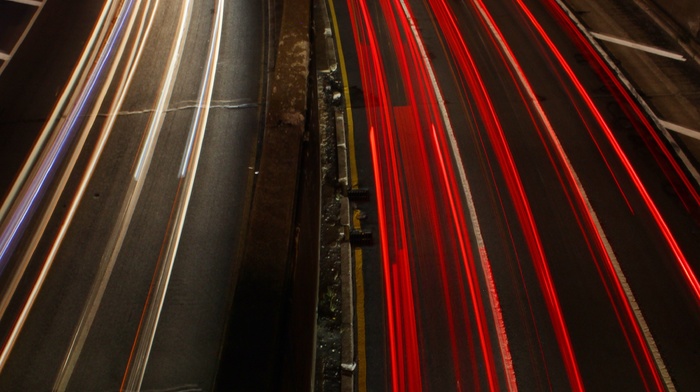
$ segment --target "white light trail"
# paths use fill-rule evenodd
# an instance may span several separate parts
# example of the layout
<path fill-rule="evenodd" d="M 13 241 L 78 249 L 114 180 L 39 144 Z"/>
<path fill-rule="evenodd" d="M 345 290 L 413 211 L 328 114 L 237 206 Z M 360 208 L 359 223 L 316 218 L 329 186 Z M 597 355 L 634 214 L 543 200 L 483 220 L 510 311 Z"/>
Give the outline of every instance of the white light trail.
<path fill-rule="evenodd" d="M 177 205 L 171 217 L 171 229 L 165 239 L 163 258 L 158 262 L 159 270 L 153 283 L 139 329 L 122 385 L 122 390 L 140 390 L 142 384 L 156 332 L 178 249 L 193 188 L 207 124 L 209 109 L 211 102 L 218 60 L 223 19 L 224 0 L 218 0 L 210 42 L 209 52 L 200 90 L 198 107 L 192 122 L 186 150 L 183 159 L 179 175 L 184 183 L 177 195 Z"/>
<path fill-rule="evenodd" d="M 6 252 L 16 239 L 14 235 L 19 230 L 36 199 L 58 157 L 58 153 L 72 132 L 77 119 L 96 85 L 98 79 L 111 56 L 116 44 L 122 36 L 122 29 L 126 20 L 131 15 L 133 0 L 124 4 L 122 8 L 96 65 L 89 76 L 87 85 L 82 91 L 76 105 L 71 111 L 68 121 L 62 125 L 58 137 L 51 142 L 48 153 L 43 154 L 39 162 L 38 174 L 32 176 L 29 184 L 29 189 L 24 189 L 20 196 L 20 205 L 19 212 L 14 206 L 10 213 L 11 220 L 8 226 L 11 236 L 6 236 L 5 226 L 2 233 L 2 252 Z M 45 263 L 41 270 L 37 279 L 0 353 L 0 373 L 4 367 L 43 284 L 48 274 L 51 263 Z M 6 256 L 6 253 L 1 253 L 0 257 Z"/>

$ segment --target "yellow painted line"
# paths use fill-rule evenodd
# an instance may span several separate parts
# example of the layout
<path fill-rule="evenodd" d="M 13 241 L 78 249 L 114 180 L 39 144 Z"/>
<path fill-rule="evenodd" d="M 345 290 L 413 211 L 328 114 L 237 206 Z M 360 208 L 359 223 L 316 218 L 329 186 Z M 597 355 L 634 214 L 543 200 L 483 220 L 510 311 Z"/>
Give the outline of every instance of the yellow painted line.
<path fill-rule="evenodd" d="M 362 249 L 356 247 L 354 251 L 355 297 L 355 303 L 357 343 L 357 361 L 358 365 L 357 386 L 359 392 L 367 392 L 366 332 L 365 327 L 365 303 L 363 267 Z M 358 174 L 355 153 L 353 117 L 352 113 L 348 80 L 336 14 L 333 0 L 327 0 L 331 16 L 342 79 L 347 122 L 347 141 L 350 171 L 350 184 L 352 188 L 358 188 Z M 353 214 L 352 223 L 354 229 L 361 230 L 360 210 L 355 210 Z"/>
<path fill-rule="evenodd" d="M 355 155 L 354 134 L 354 128 L 350 97 L 349 87 L 343 52 L 339 33 L 339 29 L 334 6 L 333 0 L 328 0 L 328 3 L 331 16 L 338 55 L 339 64 L 341 72 L 343 87 L 343 91 L 347 121 L 347 142 L 349 155 L 349 159 L 351 187 L 356 189 L 358 185 L 358 175 Z"/>
<path fill-rule="evenodd" d="M 362 249 L 358 248 L 354 250 L 355 268 L 356 312 L 357 326 L 356 324 L 357 336 L 358 375 L 357 382 L 359 392 L 365 392 L 367 389 L 366 374 L 367 376 L 366 355 L 366 348 L 365 318 L 364 305 L 365 301 L 364 294 L 364 280 L 362 272 L 361 274 L 363 261 L 362 256 Z"/>

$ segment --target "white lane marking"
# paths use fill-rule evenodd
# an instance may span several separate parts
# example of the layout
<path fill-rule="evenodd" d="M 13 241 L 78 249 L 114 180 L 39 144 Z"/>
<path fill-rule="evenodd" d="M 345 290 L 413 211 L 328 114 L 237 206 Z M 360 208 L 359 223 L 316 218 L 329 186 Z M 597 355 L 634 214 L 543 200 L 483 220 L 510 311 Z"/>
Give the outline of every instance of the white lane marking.
<path fill-rule="evenodd" d="M 686 61 L 685 57 L 679 54 L 654 47 L 637 43 L 608 35 L 594 32 L 589 33 L 596 38 L 600 40 L 609 42 L 632 48 L 636 49 L 653 54 L 669 58 L 680 61 Z"/>
<path fill-rule="evenodd" d="M 35 0 L 10 0 L 8 1 L 19 3 L 37 7 L 39 7 L 43 6 L 44 2 Z"/>
<path fill-rule="evenodd" d="M 669 130 L 700 140 L 700 131 L 695 130 L 673 123 L 663 120 L 659 119 L 660 124 Z"/>
<path fill-rule="evenodd" d="M 26 192 L 22 188 L 27 182 L 28 178 L 44 149 L 46 142 L 53 133 L 56 124 L 62 116 L 66 115 L 64 111 L 66 103 L 70 97 L 70 104 L 74 104 L 78 99 L 79 93 L 72 96 L 77 85 L 82 85 L 90 73 L 85 71 L 86 64 L 92 64 L 98 54 L 94 49 L 97 42 L 103 42 L 103 38 L 107 33 L 107 29 L 103 29 L 106 20 L 109 16 L 110 21 L 118 5 L 113 5 L 113 1 L 109 0 L 105 4 L 93 30 L 90 38 L 61 96 L 43 129 L 23 167 L 6 198 L 0 208 L 0 223 L 4 224 L 5 219 L 11 207 L 15 209 L 14 205 L 21 191 Z M 0 69 L 0 75 L 3 69 L 9 62 L 5 62 Z"/>
<path fill-rule="evenodd" d="M 446 108 L 445 102 L 439 87 L 428 55 L 413 19 L 404 0 L 400 0 L 403 11 L 411 27 L 412 34 L 417 44 L 430 79 L 446 129 L 453 157 L 455 160 L 468 209 L 472 226 L 478 249 L 480 262 L 483 272 L 495 326 L 498 331 L 498 343 L 504 370 L 508 384 L 508 391 L 518 391 L 516 377 L 509 348 L 507 335 L 499 301 L 486 249 L 476 211 L 471 189 L 469 185 L 460 152 Z"/>
<path fill-rule="evenodd" d="M 682 161 L 686 169 L 691 175 L 697 184 L 700 184 L 700 173 L 666 128 L 662 126 L 658 117 L 632 84 L 627 77 L 608 54 L 591 34 L 578 18 L 574 12 L 561 0 L 555 0 L 559 6 L 568 16 L 595 49 L 608 66 L 615 74 L 618 79 L 637 102 L 652 121 L 655 127 L 664 137 L 671 146 L 674 152 Z"/>
<path fill-rule="evenodd" d="M 65 355 L 60 369 L 54 382 L 53 391 L 65 391 L 97 312 L 106 284 L 102 283 L 111 272 L 113 265 L 101 262 L 92 286 L 78 324 L 75 329 L 70 345 Z M 147 2 L 139 25 L 139 29 L 133 42 L 135 43 L 128 58 L 111 107 L 110 113 L 118 113 L 127 95 L 146 43 L 159 5 L 159 0 L 155 0 L 151 9 L 151 0 Z M 53 262 L 86 190 L 117 119 L 117 115 L 111 115 L 106 120 L 78 188 L 47 259 L 47 262 Z"/>
<path fill-rule="evenodd" d="M 520 81 L 545 128 L 549 137 L 573 178 L 596 229 L 615 271 L 616 276 L 621 285 L 632 310 L 663 379 L 669 389 L 674 391 L 674 387 L 653 337 L 624 274 L 597 216 L 581 183 L 579 178 L 561 144 L 546 114 L 534 92 L 529 84 L 522 70 L 509 47 L 487 16 L 487 11 L 483 9 L 481 3 L 476 0 L 470 0 L 475 4 L 492 33 L 492 35 L 497 41 Z"/>
<path fill-rule="evenodd" d="M 125 20 L 129 15 L 133 15 L 132 10 L 132 2 L 127 3 L 123 3 L 118 16 L 109 33 L 109 37 L 107 41 L 104 45 L 96 65 L 91 70 L 88 83 L 80 93 L 80 98 L 72 100 L 73 104 L 70 111 L 69 121 L 62 124 L 60 130 L 70 129 L 74 124 L 70 119 L 77 116 L 82 109 L 74 107 L 77 105 L 82 106 L 94 87 L 97 76 L 101 74 L 104 66 L 112 54 L 115 44 L 119 38 Z M 4 345 L 0 354 L 0 373 L 6 364 L 12 350 L 45 281 L 52 264 L 52 259 L 51 262 L 45 262 L 41 269 L 33 287 L 20 312 Z M 6 307 L 5 300 L 9 300 L 9 296 L 3 299 L 3 313 Z M 13 278 L 21 278 L 21 276 L 17 275 Z M 127 40 L 122 40 L 122 44 Z"/>
<path fill-rule="evenodd" d="M 40 237 L 36 232 L 28 246 L 28 250 L 18 264 L 17 268 L 13 271 L 13 275 L 8 284 L 4 289 L 0 301 L 0 318 L 1 320 L 7 308 L 21 279 Z M 47 219 L 45 216 L 40 223 L 37 232 L 41 231 L 45 228 Z M 52 200 L 47 210 L 53 210 L 57 201 L 58 200 Z M 112 3 L 108 2 L 104 9 L 103 16 L 105 15 Z M 88 44 L 85 50 L 89 51 L 92 45 Z M 77 65 L 75 69 L 79 68 Z M 30 162 L 32 158 L 27 161 Z M 98 25 L 102 25 L 99 22 Z"/>
<path fill-rule="evenodd" d="M 177 196 L 177 207 L 174 212 L 172 228 L 164 240 L 166 244 L 163 258 L 158 262 L 159 268 L 158 274 L 152 286 L 141 322 L 138 334 L 130 356 L 129 364 L 121 389 L 130 391 L 135 390 L 140 390 L 145 373 L 167 291 L 182 233 L 195 179 L 205 133 L 218 62 L 225 0 L 218 0 L 210 44 L 209 52 L 200 90 L 198 110 L 193 118 L 187 148 L 180 172 L 180 178 L 184 177 L 184 186 Z"/>
<path fill-rule="evenodd" d="M 38 17 L 44 6 L 44 2 L 38 2 L 37 9 L 21 35 L 8 55 L 8 57 L 0 67 L 0 76 L 9 63 L 9 61 L 13 56 L 20 46 L 24 40 Z M 106 7 L 113 1 L 109 0 L 105 6 Z"/>
<path fill-rule="evenodd" d="M 0 51 L 0 61 L 5 61 L 10 59 L 10 54 L 6 53 L 7 52 Z"/>

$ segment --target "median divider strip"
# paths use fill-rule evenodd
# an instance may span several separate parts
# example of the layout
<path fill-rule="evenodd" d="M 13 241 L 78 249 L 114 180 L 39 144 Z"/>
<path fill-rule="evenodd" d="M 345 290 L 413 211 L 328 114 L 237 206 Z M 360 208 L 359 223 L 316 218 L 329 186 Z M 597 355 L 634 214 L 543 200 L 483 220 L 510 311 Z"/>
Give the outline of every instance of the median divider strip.
<path fill-rule="evenodd" d="M 306 125 L 308 80 L 310 57 L 310 0 L 284 0 L 275 67 L 270 83 L 268 107 L 257 178 L 254 187 L 250 214 L 227 334 L 216 389 L 256 390 L 260 391 L 284 389 L 279 377 L 282 372 L 283 340 L 294 249 L 293 235 L 303 138 Z"/>

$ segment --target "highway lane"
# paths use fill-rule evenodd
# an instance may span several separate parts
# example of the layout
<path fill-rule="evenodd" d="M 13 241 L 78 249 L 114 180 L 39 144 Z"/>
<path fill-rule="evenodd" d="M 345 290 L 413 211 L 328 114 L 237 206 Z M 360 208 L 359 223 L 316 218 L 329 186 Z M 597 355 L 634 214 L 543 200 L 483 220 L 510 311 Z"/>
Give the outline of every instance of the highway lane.
<path fill-rule="evenodd" d="M 622 170 L 615 166 L 616 153 L 612 149 L 604 150 L 604 155 L 609 161 L 625 195 L 631 205 L 627 210 L 621 202 L 616 209 L 613 196 L 606 197 L 601 188 L 599 175 L 588 169 L 590 158 L 586 156 L 572 156 L 572 164 L 578 165 L 582 183 L 588 189 L 593 206 L 599 213 L 601 224 L 605 228 L 622 270 L 626 274 L 631 290 L 635 295 L 670 374 L 679 389 L 683 389 L 697 381 L 688 376 L 688 364 L 696 360 L 693 348 L 688 347 L 689 342 L 679 343 L 678 336 L 691 335 L 698 329 L 697 310 L 697 297 L 691 286 L 692 277 L 681 272 L 680 264 L 685 260 L 690 263 L 690 271 L 697 271 L 698 250 L 697 243 L 697 223 L 692 217 L 697 204 L 689 195 L 697 191 L 683 189 L 682 181 L 676 177 L 671 165 L 661 159 L 642 122 L 632 117 L 632 126 L 622 121 L 622 110 L 611 103 L 613 97 L 596 94 L 594 101 L 611 128 L 622 149 L 641 179 L 642 187 L 649 194 L 651 201 L 645 200 L 639 186 L 630 184 L 629 169 Z M 651 218 L 653 206 L 659 209 L 662 218 L 668 226 L 673 237 L 678 244 L 681 255 L 673 253 L 669 241 L 661 232 L 659 218 Z M 581 143 L 570 137 L 562 138 L 564 148 L 578 153 Z M 638 137 L 645 140 L 647 147 L 651 145 L 652 154 L 640 145 Z M 588 91 L 596 91 L 596 85 L 590 82 L 586 87 Z M 605 145 L 605 138 L 598 134 L 596 139 L 601 145 Z M 575 71 L 579 75 L 586 75 L 586 69 L 581 67 Z M 545 11 L 529 4 L 535 11 L 546 15 Z M 575 55 L 569 55 L 569 62 L 574 63 Z M 559 129 L 565 129 L 563 120 Z M 630 210 L 630 216 L 621 213 Z M 676 192 L 669 190 L 671 183 Z"/>
<path fill-rule="evenodd" d="M 0 147 L 3 151 L 0 155 L 0 187 L 4 200 L 43 126 L 78 60 L 102 9 L 104 3 L 76 0 L 63 2 L 48 2 L 45 7 L 46 14 L 41 13 L 18 51 L 3 73 L 0 83 L 0 128 Z M 35 64 L 30 70 L 25 64 Z M 75 26 L 70 29 L 63 28 L 67 25 Z"/>
<path fill-rule="evenodd" d="M 681 335 L 690 336 L 698 327 L 692 291 L 652 214 L 641 193 L 604 135 L 606 121 L 631 131 L 613 97 L 603 89 L 600 79 L 580 58 L 580 54 L 544 9 L 537 8 L 537 20 L 544 19 L 586 89 L 596 92 L 594 106 L 603 108 L 604 123 L 599 122 L 561 66 L 514 2 L 488 2 L 477 7 L 434 2 L 414 3 L 417 20 L 443 89 L 469 180 L 472 185 L 475 205 L 503 311 L 518 386 L 525 389 L 578 388 L 580 384 L 593 389 L 663 388 L 672 384 L 663 363 L 667 357 L 673 381 L 692 386 L 687 376 L 687 361 L 693 361 L 693 349 L 681 349 L 665 327 L 671 314 Z M 446 317 L 444 309 L 435 309 L 437 304 L 450 308 L 450 295 L 440 295 L 439 273 L 430 277 L 420 257 L 431 258 L 429 253 L 415 257 L 417 270 L 409 284 L 431 287 L 413 296 L 425 306 L 415 305 L 418 316 L 421 367 L 398 371 L 422 373 L 405 382 L 414 387 L 457 389 L 464 381 L 484 387 L 483 373 L 472 378 L 455 373 L 455 360 L 446 359 L 448 326 L 434 321 L 438 317 Z M 695 224 L 675 194 L 662 193 L 665 174 L 648 151 L 628 140 L 634 138 L 629 131 L 619 143 L 656 203 L 663 206 L 665 215 L 689 260 L 697 260 Z M 368 336 L 368 369 L 374 369 L 373 361 L 387 369 L 384 380 L 378 373 L 368 372 L 369 389 L 392 388 L 392 371 L 391 322 L 386 326 L 381 307 L 368 302 L 367 331 L 384 328 L 384 348 L 372 347 Z M 424 177 L 410 175 L 410 161 L 400 160 L 400 184 L 407 206 L 419 199 L 421 206 L 403 214 L 408 222 L 430 202 Z M 366 71 L 359 76 L 349 60 L 350 85 L 358 86 L 362 78 L 375 81 L 363 85 L 366 105 L 401 106 L 404 97 L 391 87 L 401 84 L 390 60 L 384 62 L 390 101 L 368 101 L 368 85 L 385 83 Z M 374 14 L 380 43 L 400 47 L 401 39 L 389 39 L 380 16 L 395 18 L 386 8 L 368 7 Z M 357 52 L 372 45 L 368 34 L 340 29 L 342 41 L 355 41 Z M 505 48 L 491 37 L 498 35 L 483 22 L 490 12 L 512 50 Z M 420 224 L 406 224 L 417 243 L 433 238 Z M 383 278 L 386 286 L 393 284 L 375 270 L 365 269 L 365 282 Z M 407 89 L 420 83 L 419 72 L 402 80 Z M 402 115 L 390 118 L 402 132 L 409 129 Z M 522 63 L 523 76 L 533 87 L 520 83 L 515 65 Z M 661 354 L 657 356 L 651 335 L 661 340 Z M 531 209 L 535 228 L 528 229 L 527 207 Z M 455 15 L 456 35 L 450 31 L 449 13 Z M 553 285 L 555 293 L 542 295 L 541 286 Z M 495 111 L 491 119 L 485 97 L 490 97 Z M 398 149 L 410 149 L 412 141 L 403 139 Z M 381 55 L 402 58 L 384 47 Z M 623 274 L 629 274 L 631 290 L 625 287 Z M 473 69 L 464 54 L 473 51 Z M 641 312 L 634 312 L 636 298 L 640 297 Z M 467 50 L 460 49 L 459 36 L 464 38 Z M 651 334 L 644 333 L 647 318 L 651 327 Z M 411 195 L 411 186 L 420 189 L 420 195 Z M 379 181 L 378 187 L 390 187 L 392 183 Z M 356 118 L 366 114 L 353 107 Z M 392 298 L 385 299 L 391 315 Z M 661 314 L 659 307 L 674 310 Z M 386 170 L 375 162 L 375 169 Z"/>
<path fill-rule="evenodd" d="M 176 255 L 170 276 L 169 291 L 159 313 L 161 321 L 153 339 L 152 365 L 136 381 L 151 389 L 190 386 L 212 389 L 226 309 L 235 277 L 235 258 L 245 213 L 246 198 L 254 171 L 255 153 L 263 110 L 267 36 L 266 4 L 242 1 L 225 8 L 215 1 L 192 2 L 191 15 L 181 18 L 186 2 L 157 8 L 153 28 L 128 93 L 84 197 L 56 257 L 56 261 L 3 372 L 0 381 L 11 390 L 46 390 L 57 385 L 73 390 L 119 389 L 126 378 L 129 359 L 143 356 L 131 353 L 150 289 L 164 242 L 178 188 L 184 187 L 178 175 L 199 92 L 212 35 L 213 17 L 221 13 L 222 25 L 216 81 L 211 94 L 207 133 L 201 133 L 202 153 L 189 204 L 190 208 L 179 243 L 181 252 Z M 138 153 L 153 114 L 180 19 L 188 28 L 182 48 L 182 60 L 173 80 L 172 95 L 164 100 L 163 125 L 152 153 L 151 165 L 145 172 L 140 198 L 133 205 L 133 215 L 126 231 L 115 226 L 124 216 L 125 195 L 134 191 L 134 174 Z M 69 341 L 81 335 L 76 328 L 94 278 L 100 277 L 101 260 L 109 258 L 109 238 L 122 237 L 109 279 L 97 287 L 104 292 L 88 331 L 82 335 L 85 342 L 79 355 L 66 355 Z M 59 204 L 59 208 L 37 250 L 34 261 L 44 259 L 68 205 L 72 202 L 80 170 L 75 171 Z M 110 107 L 105 103 L 94 127 L 99 130 Z M 58 377 L 59 364 L 68 359 L 69 370 Z M 77 165 L 82 169 L 91 148 L 86 148 Z M 94 131 L 85 146 L 92 147 L 98 138 Z M 34 276 L 31 272 L 21 287 L 22 294 Z M 18 299 L 11 308 L 16 310 Z"/>

